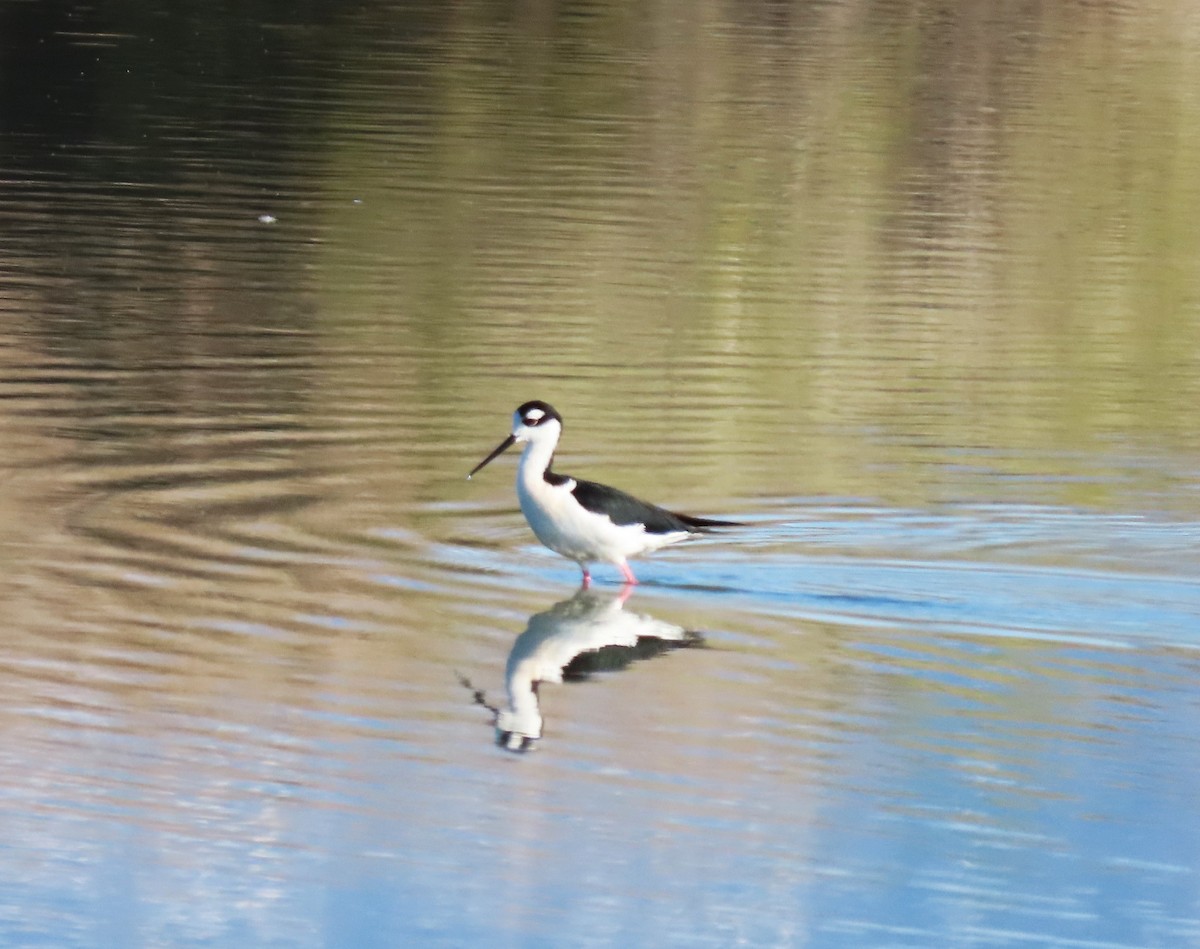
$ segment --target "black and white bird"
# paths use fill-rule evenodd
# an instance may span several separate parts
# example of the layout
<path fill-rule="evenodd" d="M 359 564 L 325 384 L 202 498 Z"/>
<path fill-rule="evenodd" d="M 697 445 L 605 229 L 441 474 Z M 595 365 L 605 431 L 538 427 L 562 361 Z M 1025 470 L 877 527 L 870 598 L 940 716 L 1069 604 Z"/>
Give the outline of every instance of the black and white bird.
<path fill-rule="evenodd" d="M 519 463 L 516 482 L 519 506 L 540 543 L 581 566 L 584 587 L 590 584 L 589 564 L 597 562 L 612 563 L 620 569 L 627 585 L 638 583 L 626 560 L 717 528 L 741 526 L 738 522 L 709 519 L 672 512 L 636 498 L 613 487 L 560 474 L 552 470 L 555 450 L 564 427 L 561 415 L 548 403 L 536 400 L 523 403 L 514 413 L 512 433 L 470 472 L 468 479 L 514 444 L 524 442 L 525 448 Z"/>

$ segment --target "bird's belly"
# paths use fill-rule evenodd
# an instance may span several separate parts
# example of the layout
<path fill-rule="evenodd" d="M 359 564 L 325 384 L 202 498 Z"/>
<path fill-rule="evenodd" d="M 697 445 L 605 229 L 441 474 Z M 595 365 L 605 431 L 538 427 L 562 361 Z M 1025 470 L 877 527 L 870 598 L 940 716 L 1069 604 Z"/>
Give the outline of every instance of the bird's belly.
<path fill-rule="evenodd" d="M 616 525 L 608 517 L 590 512 L 580 506 L 565 485 L 560 487 L 546 484 L 544 490 L 534 491 L 519 489 L 518 494 L 521 509 L 535 535 L 543 545 L 565 557 L 580 562 L 597 561 L 619 563 L 628 557 L 654 549 L 683 538 L 686 534 L 647 534 L 641 524 Z"/>

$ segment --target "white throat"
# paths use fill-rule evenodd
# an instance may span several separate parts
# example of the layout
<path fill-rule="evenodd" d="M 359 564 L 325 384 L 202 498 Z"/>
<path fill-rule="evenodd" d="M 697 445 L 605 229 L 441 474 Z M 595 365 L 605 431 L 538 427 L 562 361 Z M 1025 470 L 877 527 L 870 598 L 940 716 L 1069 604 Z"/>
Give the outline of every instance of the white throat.
<path fill-rule="evenodd" d="M 518 480 L 527 484 L 533 481 L 540 481 L 551 464 L 561 431 L 557 422 L 551 421 L 533 433 L 526 443 L 518 467 Z"/>

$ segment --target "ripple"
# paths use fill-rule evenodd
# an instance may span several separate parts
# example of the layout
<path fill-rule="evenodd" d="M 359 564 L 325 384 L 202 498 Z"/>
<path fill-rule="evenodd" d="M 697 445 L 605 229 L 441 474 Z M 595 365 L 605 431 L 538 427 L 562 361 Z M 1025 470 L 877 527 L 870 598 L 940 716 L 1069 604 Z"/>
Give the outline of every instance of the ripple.
<path fill-rule="evenodd" d="M 962 633 L 1030 639 L 1064 639 L 1112 647 L 1142 642 L 1193 648 L 1200 645 L 1200 571 L 1190 571 L 1200 524 L 1133 517 L 1103 517 L 1051 507 L 967 507 L 941 514 L 856 505 L 827 507 L 807 503 L 786 517 L 775 507 L 768 518 L 747 517 L 750 527 L 718 539 L 707 538 L 649 558 L 640 567 L 645 592 L 658 597 L 698 597 L 710 607 L 859 627 L 918 628 L 934 633 Z M 433 546 L 429 555 L 450 570 L 492 575 L 499 582 L 517 582 L 522 563 L 548 577 L 574 574 L 568 564 L 520 541 L 525 529 L 512 514 L 479 510 L 470 513 L 474 543 Z M 1010 553 L 1010 560 L 994 559 L 998 552 Z M 1084 566 L 1089 560 L 1109 568 Z"/>

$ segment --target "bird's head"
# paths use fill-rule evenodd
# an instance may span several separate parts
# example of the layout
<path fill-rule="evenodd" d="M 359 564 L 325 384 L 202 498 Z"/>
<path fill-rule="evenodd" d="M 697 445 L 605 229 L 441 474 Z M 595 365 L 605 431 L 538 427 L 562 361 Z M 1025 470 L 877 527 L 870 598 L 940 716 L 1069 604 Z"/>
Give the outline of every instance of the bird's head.
<path fill-rule="evenodd" d="M 503 441 L 469 473 L 468 479 L 514 444 L 529 442 L 536 444 L 548 443 L 552 446 L 557 443 L 562 431 L 562 416 L 548 403 L 537 399 L 523 404 L 513 413 L 513 426 L 511 434 Z"/>

